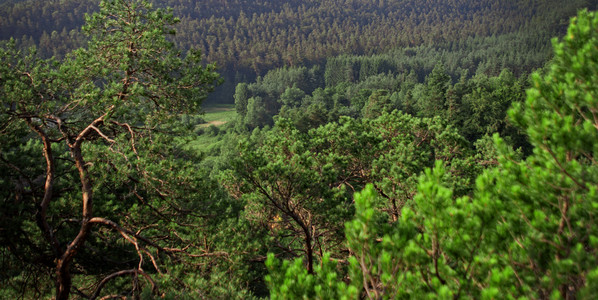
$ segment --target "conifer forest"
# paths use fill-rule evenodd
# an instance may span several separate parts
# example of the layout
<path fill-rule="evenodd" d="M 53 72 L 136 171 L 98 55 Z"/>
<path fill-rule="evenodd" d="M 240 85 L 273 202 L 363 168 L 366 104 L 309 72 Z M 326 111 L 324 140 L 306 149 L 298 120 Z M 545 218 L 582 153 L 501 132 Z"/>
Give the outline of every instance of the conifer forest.
<path fill-rule="evenodd" d="M 0 299 L 594 299 L 598 296 L 598 1 L 592 0 L 135 0 L 0 0 Z"/>

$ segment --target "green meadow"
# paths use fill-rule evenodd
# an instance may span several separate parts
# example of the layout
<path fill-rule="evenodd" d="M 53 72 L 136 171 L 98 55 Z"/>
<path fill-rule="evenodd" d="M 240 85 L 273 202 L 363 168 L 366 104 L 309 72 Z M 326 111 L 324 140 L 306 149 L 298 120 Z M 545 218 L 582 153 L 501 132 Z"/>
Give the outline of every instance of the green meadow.
<path fill-rule="evenodd" d="M 234 104 L 212 104 L 204 108 L 205 113 L 204 113 L 203 118 L 207 123 L 200 125 L 203 127 L 208 127 L 211 125 L 218 127 L 223 125 L 235 119 L 236 114 Z"/>
<path fill-rule="evenodd" d="M 189 148 L 203 153 L 209 156 L 216 153 L 220 146 L 223 135 L 218 134 L 221 128 L 226 124 L 234 120 L 236 116 L 234 104 L 211 104 L 203 108 L 204 113 L 200 117 L 206 122 L 198 125 L 197 124 L 196 130 L 197 134 L 193 140 L 188 143 Z"/>

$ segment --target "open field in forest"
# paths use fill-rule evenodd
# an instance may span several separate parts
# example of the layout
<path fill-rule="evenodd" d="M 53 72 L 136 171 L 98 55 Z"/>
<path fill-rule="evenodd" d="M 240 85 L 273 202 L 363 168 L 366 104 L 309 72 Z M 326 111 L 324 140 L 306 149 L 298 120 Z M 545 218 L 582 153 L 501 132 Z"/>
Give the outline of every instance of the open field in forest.
<path fill-rule="evenodd" d="M 208 127 L 211 125 L 220 126 L 225 124 L 231 121 L 235 118 L 236 114 L 234 104 L 214 104 L 204 107 L 205 114 L 204 112 L 203 118 L 207 123 L 200 125 L 203 127 Z"/>
<path fill-rule="evenodd" d="M 206 122 L 197 126 L 202 133 L 197 135 L 192 141 L 186 145 L 190 148 L 208 155 L 209 156 L 219 152 L 218 150 L 222 141 L 223 136 L 218 134 L 219 128 L 224 125 L 234 120 L 236 116 L 236 113 L 234 104 L 213 104 L 203 107 L 203 113 L 200 117 Z M 217 128 L 211 128 L 212 125 Z"/>

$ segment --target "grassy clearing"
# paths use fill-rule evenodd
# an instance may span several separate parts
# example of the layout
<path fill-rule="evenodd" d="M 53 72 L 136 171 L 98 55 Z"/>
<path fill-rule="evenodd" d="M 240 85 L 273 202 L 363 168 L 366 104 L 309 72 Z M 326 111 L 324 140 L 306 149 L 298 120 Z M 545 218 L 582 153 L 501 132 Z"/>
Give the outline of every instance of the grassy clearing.
<path fill-rule="evenodd" d="M 204 107 L 205 115 L 204 113 L 203 118 L 207 123 L 200 126 L 204 127 L 209 127 L 210 125 L 219 126 L 223 125 L 231 121 L 235 118 L 236 114 L 234 104 L 215 104 Z"/>
<path fill-rule="evenodd" d="M 201 115 L 202 119 L 207 122 L 198 126 L 207 130 L 212 125 L 219 127 L 235 119 L 236 113 L 234 104 L 214 104 L 203 107 L 204 114 Z M 190 142 L 186 145 L 190 149 L 207 154 L 209 156 L 214 154 L 215 149 L 217 153 L 217 150 L 222 142 L 222 135 L 218 134 L 211 134 L 206 132 L 198 135 Z"/>

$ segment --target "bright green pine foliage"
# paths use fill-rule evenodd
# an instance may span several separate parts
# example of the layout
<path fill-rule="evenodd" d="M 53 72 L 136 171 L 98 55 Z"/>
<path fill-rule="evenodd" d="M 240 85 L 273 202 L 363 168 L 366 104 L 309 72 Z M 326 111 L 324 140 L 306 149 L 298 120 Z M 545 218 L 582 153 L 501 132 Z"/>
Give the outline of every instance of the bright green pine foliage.
<path fill-rule="evenodd" d="M 512 204 L 505 207 L 502 226 L 509 231 L 513 240 L 503 258 L 509 261 L 516 274 L 519 292 L 536 297 L 560 297 L 569 299 L 582 291 L 587 298 L 598 290 L 594 288 L 598 253 L 598 228 L 595 220 L 598 207 L 596 192 L 598 184 L 598 165 L 595 160 L 598 153 L 598 28 L 598 13 L 582 11 L 572 20 L 566 35 L 561 42 L 554 40 L 555 59 L 545 75 L 535 74 L 533 88 L 529 90 L 526 105 L 516 105 L 510 113 L 513 120 L 526 129 L 531 143 L 535 146 L 534 153 L 524 163 L 518 164 L 509 160 L 508 155 L 503 158 L 501 164 L 503 168 L 499 173 L 496 191 L 501 200 Z"/>
<path fill-rule="evenodd" d="M 497 216 L 493 207 L 486 205 L 472 205 L 468 197 L 454 199 L 452 190 L 444 184 L 449 177 L 442 163 L 438 162 L 433 170 L 428 169 L 419 185 L 420 192 L 408 208 L 403 209 L 399 221 L 388 223 L 388 214 L 380 212 L 375 205 L 382 200 L 372 185 L 368 185 L 364 191 L 355 195 L 355 218 L 346 224 L 345 229 L 347 246 L 352 254 L 348 260 L 348 271 L 341 272 L 328 261 L 323 261 L 322 269 L 335 274 L 315 274 L 310 280 L 314 281 L 313 287 L 330 288 L 329 293 L 335 293 L 333 297 L 322 297 L 326 299 L 342 298 L 359 299 L 360 295 L 370 298 L 443 298 L 464 297 L 481 298 L 479 284 L 488 281 L 491 268 L 497 262 L 486 258 L 487 250 L 492 248 L 491 244 L 495 239 L 485 237 L 495 224 Z M 275 258 L 270 256 L 269 262 L 271 294 L 276 295 L 288 294 L 290 298 L 311 293 L 296 287 L 302 282 L 297 276 L 305 276 L 305 268 L 287 267 L 286 272 L 273 268 L 281 263 Z M 346 288 L 341 281 L 335 285 L 328 283 L 323 279 L 344 277 L 351 282 Z"/>
<path fill-rule="evenodd" d="M 270 299 L 353 299 L 357 298 L 359 294 L 359 290 L 352 286 L 348 287 L 343 281 L 339 280 L 336 270 L 336 263 L 330 259 L 330 254 L 325 254 L 322 258 L 322 263 L 315 266 L 314 274 L 310 274 L 299 259 L 293 261 L 276 259 L 273 254 L 269 254 L 266 262 L 270 275 L 266 275 L 266 280 L 270 289 Z"/>
<path fill-rule="evenodd" d="M 515 106 L 510 112 L 511 118 L 527 130 L 534 152 L 523 161 L 517 159 L 500 138 L 495 138 L 500 158 L 498 167 L 479 176 L 473 197 L 458 197 L 447 181 L 447 167 L 439 161 L 421 177 L 417 194 L 396 222 L 389 222 L 376 206 L 381 199 L 372 184 L 355 196 L 355 218 L 346 224 L 346 243 L 351 252 L 347 271 L 323 261 L 321 271 L 335 274 L 318 274 L 306 277 L 305 271 L 289 263 L 286 270 L 275 270 L 273 266 L 281 266 L 275 257 L 269 257 L 270 274 L 269 281 L 272 294 L 289 298 L 311 297 L 334 298 L 458 298 L 486 299 L 507 298 L 549 298 L 554 299 L 595 298 L 597 289 L 598 227 L 596 223 L 598 171 L 595 159 L 598 149 L 597 97 L 598 85 L 598 13 L 582 11 L 572 21 L 563 41 L 554 41 L 555 59 L 544 75 L 536 74 L 525 104 Z M 310 280 L 301 288 L 310 290 L 297 290 L 297 279 L 302 276 Z M 344 278 L 348 283 L 329 284 L 327 278 Z M 328 294 L 321 291 L 328 287 Z"/>

